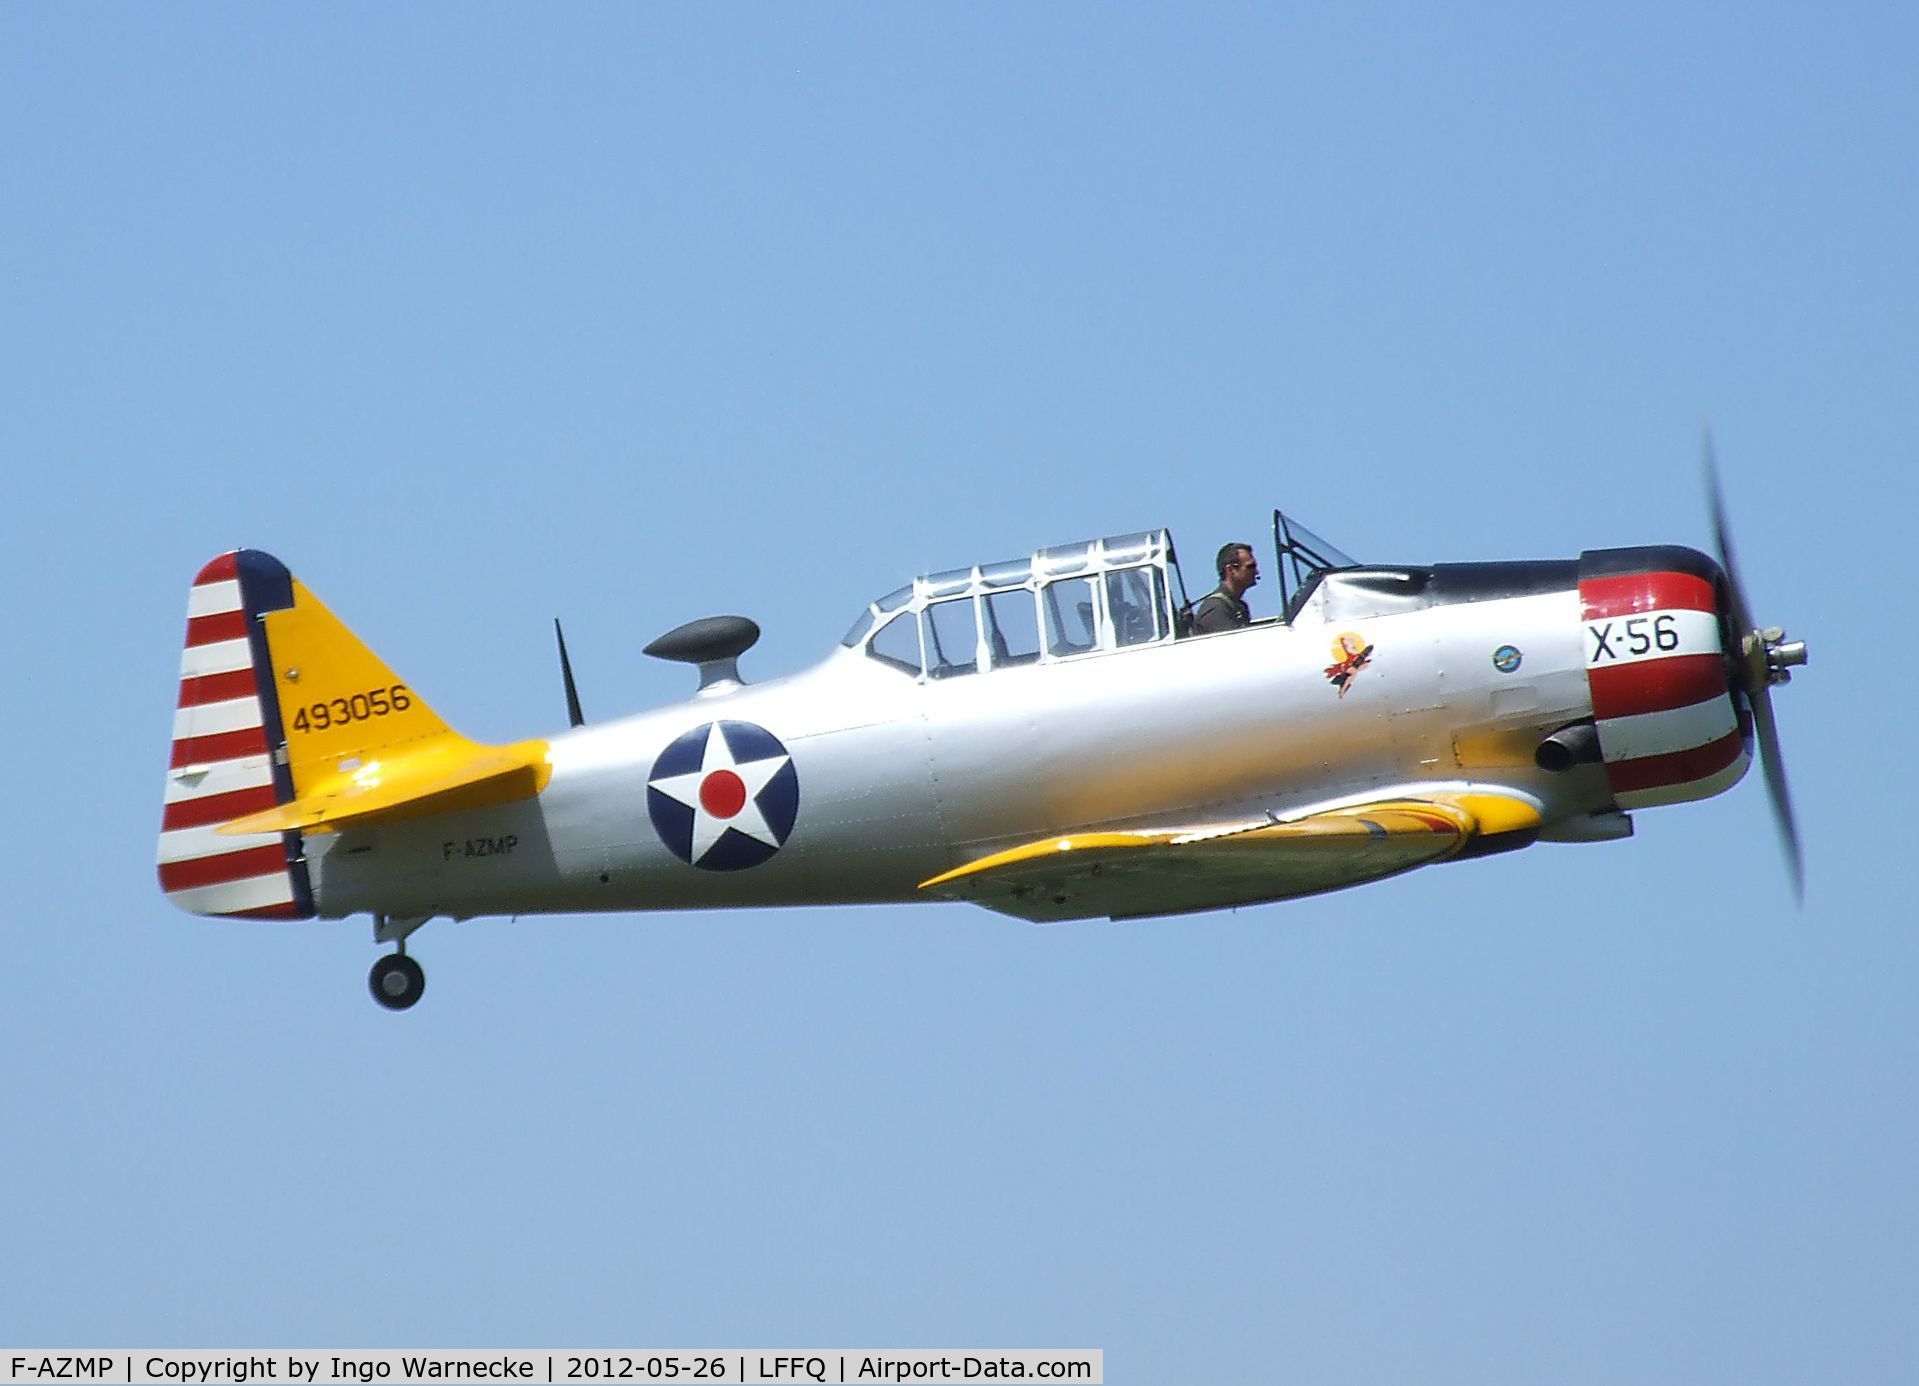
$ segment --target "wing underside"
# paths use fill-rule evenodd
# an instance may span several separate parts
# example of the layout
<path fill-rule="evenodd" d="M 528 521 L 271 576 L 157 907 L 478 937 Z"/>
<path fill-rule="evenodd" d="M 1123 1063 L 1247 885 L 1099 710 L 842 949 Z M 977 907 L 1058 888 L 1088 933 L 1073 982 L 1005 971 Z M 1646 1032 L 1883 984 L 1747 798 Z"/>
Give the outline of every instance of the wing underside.
<path fill-rule="evenodd" d="M 970 902 L 1040 924 L 1098 917 L 1125 919 L 1231 907 L 1310 895 L 1375 880 L 1458 854 L 1476 839 L 1535 830 L 1541 814 L 1530 802 L 1504 795 L 1476 793 L 1390 800 L 1334 809 L 1287 821 L 1267 819 L 1146 830 L 1106 829 L 1039 840 L 990 855 L 924 882 L 920 889 L 931 895 Z"/>

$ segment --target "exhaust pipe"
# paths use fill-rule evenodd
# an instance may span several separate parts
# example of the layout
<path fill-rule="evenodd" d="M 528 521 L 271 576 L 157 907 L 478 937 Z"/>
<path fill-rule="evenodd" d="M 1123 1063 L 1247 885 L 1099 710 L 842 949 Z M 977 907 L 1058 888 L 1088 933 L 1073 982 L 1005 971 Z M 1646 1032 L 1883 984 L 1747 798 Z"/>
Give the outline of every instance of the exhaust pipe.
<path fill-rule="evenodd" d="M 1602 754 L 1596 727 L 1592 721 L 1583 721 L 1562 728 L 1546 737 L 1535 751 L 1535 762 L 1541 769 L 1555 773 L 1567 771 L 1578 765 L 1600 763 Z"/>

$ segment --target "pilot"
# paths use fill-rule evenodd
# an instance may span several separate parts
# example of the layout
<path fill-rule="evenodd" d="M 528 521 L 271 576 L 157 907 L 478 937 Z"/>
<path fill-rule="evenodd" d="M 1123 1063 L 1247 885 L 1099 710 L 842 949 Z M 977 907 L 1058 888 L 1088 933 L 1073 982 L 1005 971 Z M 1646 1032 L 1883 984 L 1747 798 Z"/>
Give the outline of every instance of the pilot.
<path fill-rule="evenodd" d="M 1216 564 L 1220 579 L 1219 585 L 1196 604 L 1193 611 L 1193 629 L 1195 633 L 1210 633 L 1229 630 L 1249 625 L 1252 617 L 1242 595 L 1259 581 L 1258 564 L 1249 545 L 1237 541 L 1223 545 L 1217 555 Z"/>

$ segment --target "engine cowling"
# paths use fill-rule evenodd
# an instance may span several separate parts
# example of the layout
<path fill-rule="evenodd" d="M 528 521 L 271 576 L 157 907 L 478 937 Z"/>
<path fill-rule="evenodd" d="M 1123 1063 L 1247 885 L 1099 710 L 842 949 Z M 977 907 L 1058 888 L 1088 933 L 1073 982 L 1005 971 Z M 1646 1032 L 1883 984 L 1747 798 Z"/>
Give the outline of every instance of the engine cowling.
<path fill-rule="evenodd" d="M 1728 677 L 1725 575 L 1717 562 L 1701 552 L 1680 546 L 1588 551 L 1581 556 L 1579 574 L 1587 672 L 1602 760 L 1617 806 L 1626 810 L 1707 798 L 1736 784 L 1752 763 L 1752 717 Z"/>

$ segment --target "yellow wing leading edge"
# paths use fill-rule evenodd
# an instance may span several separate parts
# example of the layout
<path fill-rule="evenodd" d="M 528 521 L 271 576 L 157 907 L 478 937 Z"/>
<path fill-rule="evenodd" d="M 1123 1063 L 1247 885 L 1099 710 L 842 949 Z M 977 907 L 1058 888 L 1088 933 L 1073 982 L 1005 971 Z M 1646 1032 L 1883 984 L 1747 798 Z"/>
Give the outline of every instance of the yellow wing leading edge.
<path fill-rule="evenodd" d="M 1119 919 L 1181 913 L 1279 900 L 1342 888 L 1457 855 L 1477 840 L 1494 841 L 1508 833 L 1528 839 L 1542 819 L 1536 805 L 1506 793 L 1446 793 L 1327 810 L 1292 821 L 1255 820 L 1145 830 L 1105 829 L 1038 840 L 996 853 L 929 879 L 919 887 L 932 895 L 971 902 L 1038 923 L 1104 916 Z"/>

